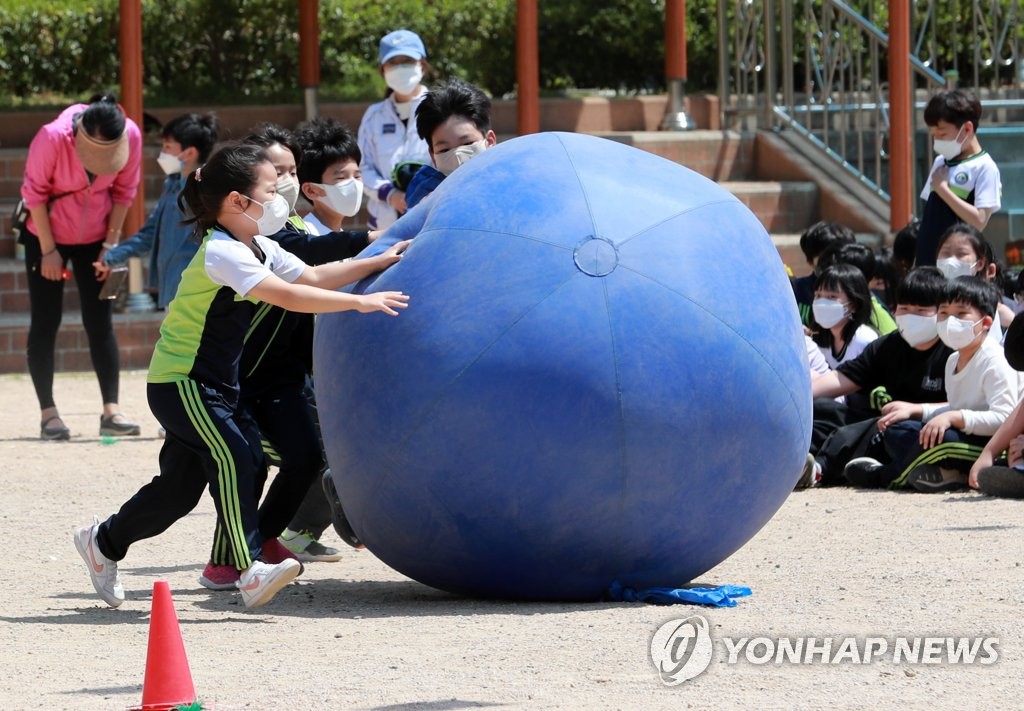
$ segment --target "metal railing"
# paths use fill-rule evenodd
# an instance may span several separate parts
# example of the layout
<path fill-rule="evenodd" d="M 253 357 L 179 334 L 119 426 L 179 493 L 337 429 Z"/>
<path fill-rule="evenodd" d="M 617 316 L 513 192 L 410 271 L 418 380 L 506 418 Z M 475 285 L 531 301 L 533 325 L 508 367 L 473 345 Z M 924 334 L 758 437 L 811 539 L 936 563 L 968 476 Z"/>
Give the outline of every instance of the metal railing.
<path fill-rule="evenodd" d="M 888 200 L 888 145 L 889 123 L 887 91 L 888 0 L 718 0 L 719 90 L 724 128 L 787 128 L 798 134 L 879 195 Z M 929 90 L 958 81 L 981 93 L 986 109 L 1024 109 L 1020 56 L 1024 37 L 1018 0 L 912 0 L 912 73 L 916 96 L 915 129 L 920 127 L 919 114 Z"/>

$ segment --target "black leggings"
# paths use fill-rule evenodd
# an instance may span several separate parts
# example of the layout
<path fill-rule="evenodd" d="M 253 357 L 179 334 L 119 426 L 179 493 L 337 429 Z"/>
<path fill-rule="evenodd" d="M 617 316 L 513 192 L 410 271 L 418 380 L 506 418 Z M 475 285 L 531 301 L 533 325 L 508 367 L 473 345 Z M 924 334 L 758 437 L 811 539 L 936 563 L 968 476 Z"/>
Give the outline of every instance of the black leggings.
<path fill-rule="evenodd" d="M 71 264 L 80 297 L 83 325 L 87 335 L 92 363 L 98 379 L 103 403 L 117 403 L 119 395 L 119 353 L 112 321 L 112 301 L 98 299 L 101 283 L 96 280 L 92 263 L 96 261 L 102 248 L 102 242 L 79 245 L 56 245 L 64 265 Z M 56 337 L 62 319 L 64 280 L 52 281 L 39 274 L 41 251 L 37 236 L 28 233 L 25 242 L 25 259 L 30 300 L 31 318 L 28 336 L 27 354 L 29 370 L 41 409 L 54 407 L 53 389 Z"/>

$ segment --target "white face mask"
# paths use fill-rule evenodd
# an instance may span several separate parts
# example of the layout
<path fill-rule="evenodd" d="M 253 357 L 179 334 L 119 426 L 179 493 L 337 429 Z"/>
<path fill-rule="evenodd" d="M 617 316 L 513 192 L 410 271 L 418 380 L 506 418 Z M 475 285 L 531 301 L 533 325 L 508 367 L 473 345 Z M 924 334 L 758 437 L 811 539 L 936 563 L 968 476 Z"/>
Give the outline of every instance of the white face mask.
<path fill-rule="evenodd" d="M 459 167 L 488 148 L 487 139 L 482 139 L 473 143 L 457 147 L 438 154 L 434 154 L 434 163 L 438 170 L 446 175 L 450 175 Z"/>
<path fill-rule="evenodd" d="M 936 266 L 945 277 L 949 280 L 962 276 L 969 276 L 973 274 L 974 267 L 979 263 L 977 262 L 971 263 L 963 261 L 955 257 L 949 257 L 949 258 L 938 260 Z"/>
<path fill-rule="evenodd" d="M 397 93 L 406 96 L 411 94 L 420 83 L 423 77 L 423 71 L 421 65 L 417 62 L 413 63 L 403 64 L 395 66 L 385 70 L 384 77 L 387 86 Z"/>
<path fill-rule="evenodd" d="M 846 306 L 837 300 L 825 298 L 815 298 L 812 304 L 812 309 L 815 321 L 824 328 L 831 328 L 839 323 L 846 315 Z"/>
<path fill-rule="evenodd" d="M 959 350 L 970 344 L 975 338 L 974 328 L 981 320 L 974 322 L 964 320 L 951 316 L 943 321 L 938 321 L 937 330 L 940 338 L 950 349 Z"/>
<path fill-rule="evenodd" d="M 933 340 L 937 335 L 937 315 L 926 316 L 915 314 L 902 314 L 895 317 L 900 334 L 909 345 L 914 347 Z"/>
<path fill-rule="evenodd" d="M 281 231 L 287 221 L 290 210 L 287 201 L 282 195 L 279 194 L 267 202 L 259 203 L 246 195 L 245 197 L 255 203 L 261 205 L 264 214 L 258 219 L 253 218 L 246 212 L 242 213 L 257 224 L 257 233 L 263 236 L 269 236 Z"/>
<path fill-rule="evenodd" d="M 297 180 L 288 174 L 284 174 L 278 177 L 276 185 L 277 193 L 285 199 L 289 207 L 289 211 L 293 210 L 299 195 L 299 185 Z"/>
<path fill-rule="evenodd" d="M 157 158 L 157 162 L 165 174 L 169 176 L 183 171 L 183 163 L 178 156 L 172 155 L 162 151 Z"/>
<path fill-rule="evenodd" d="M 361 207 L 363 191 L 363 184 L 361 180 L 351 178 L 335 184 L 317 184 L 326 192 L 325 196 L 318 199 L 336 213 L 349 217 L 356 215 Z"/>
<path fill-rule="evenodd" d="M 933 139 L 933 150 L 947 161 L 954 160 L 963 150 L 963 141 L 957 141 L 963 130 L 963 125 L 954 139 Z"/>

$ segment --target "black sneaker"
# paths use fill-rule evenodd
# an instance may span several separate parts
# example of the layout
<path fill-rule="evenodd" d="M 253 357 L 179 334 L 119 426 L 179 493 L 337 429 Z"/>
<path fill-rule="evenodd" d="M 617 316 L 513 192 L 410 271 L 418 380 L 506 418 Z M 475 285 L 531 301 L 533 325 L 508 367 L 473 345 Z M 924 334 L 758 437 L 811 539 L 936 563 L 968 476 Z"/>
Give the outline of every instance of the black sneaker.
<path fill-rule="evenodd" d="M 979 490 L 983 493 L 992 496 L 1007 498 L 1024 499 L 1024 471 L 1014 468 L 999 466 L 992 466 L 980 470 L 977 477 Z"/>
<path fill-rule="evenodd" d="M 138 436 L 140 433 L 140 428 L 138 424 L 127 421 L 121 413 L 117 413 L 107 416 L 101 415 L 101 419 L 99 431 L 100 436 Z M 117 417 L 121 417 L 123 421 L 116 421 Z"/>
<path fill-rule="evenodd" d="M 321 483 L 323 490 L 331 511 L 331 520 L 333 528 L 341 540 L 352 547 L 358 549 L 363 549 L 365 546 L 351 527 L 339 498 L 330 468 L 323 472 Z"/>
<path fill-rule="evenodd" d="M 946 468 L 931 464 L 925 464 L 915 468 L 908 473 L 907 480 L 908 485 L 921 492 L 930 493 L 938 493 L 959 490 L 967 487 L 968 474 L 954 469 Z"/>
<path fill-rule="evenodd" d="M 882 484 L 880 477 L 880 472 L 883 466 L 878 460 L 870 457 L 859 457 L 851 460 L 844 466 L 843 475 L 851 486 L 865 488 L 880 488 Z"/>

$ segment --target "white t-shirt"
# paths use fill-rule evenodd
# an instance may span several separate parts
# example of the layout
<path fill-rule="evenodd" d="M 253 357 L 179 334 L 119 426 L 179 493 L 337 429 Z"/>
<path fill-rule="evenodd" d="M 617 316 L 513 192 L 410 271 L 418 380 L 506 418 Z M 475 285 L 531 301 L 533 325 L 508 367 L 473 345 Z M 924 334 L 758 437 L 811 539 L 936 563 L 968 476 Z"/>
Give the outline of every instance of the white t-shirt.
<path fill-rule="evenodd" d="M 977 208 L 989 209 L 993 212 L 998 211 L 1001 205 L 1002 188 L 999 170 L 995 162 L 987 152 L 983 151 L 975 155 L 958 162 L 947 163 L 942 156 L 937 156 L 931 167 L 928 178 L 919 197 L 926 201 L 931 193 L 931 179 L 938 167 L 948 166 L 948 184 L 953 193 L 965 201 L 971 193 L 974 192 L 973 205 Z"/>
<path fill-rule="evenodd" d="M 275 275 L 288 282 L 294 282 L 308 266 L 295 256 L 281 248 L 274 240 L 261 236 L 254 237 L 254 243 L 261 249 L 266 259 L 262 263 L 248 246 L 219 231 L 214 231 L 208 240 L 205 257 L 205 270 L 211 281 L 217 284 L 230 287 L 241 296 L 247 296 L 248 292 L 271 274 Z"/>
<path fill-rule="evenodd" d="M 812 378 L 816 375 L 825 374 L 831 370 L 820 348 L 811 338 L 805 334 L 805 343 L 809 364 L 810 373 Z"/>
<path fill-rule="evenodd" d="M 841 360 L 837 359 L 832 353 L 831 348 L 827 346 L 819 348 L 827 363 L 830 368 L 835 369 L 841 363 L 853 360 L 863 352 L 867 345 L 878 338 L 878 333 L 872 328 L 866 324 L 859 326 L 847 346 L 846 350 Z"/>
<path fill-rule="evenodd" d="M 945 365 L 945 386 L 948 404 L 924 404 L 922 420 L 926 422 L 939 413 L 951 410 L 961 410 L 965 424 L 963 431 L 968 434 L 991 436 L 1006 419 L 1017 404 L 1020 392 L 1017 372 L 1010 367 L 999 344 L 986 337 L 978 350 L 960 373 L 955 372 L 960 356 L 959 350 L 950 355 Z"/>

